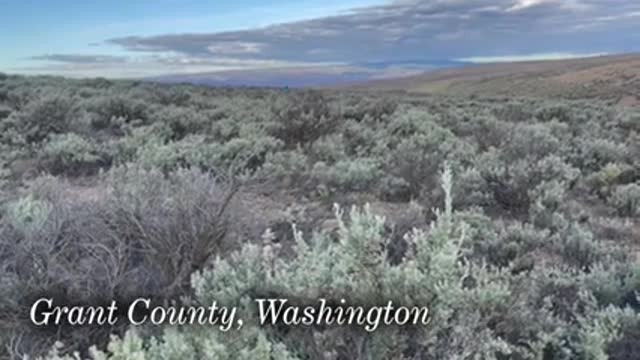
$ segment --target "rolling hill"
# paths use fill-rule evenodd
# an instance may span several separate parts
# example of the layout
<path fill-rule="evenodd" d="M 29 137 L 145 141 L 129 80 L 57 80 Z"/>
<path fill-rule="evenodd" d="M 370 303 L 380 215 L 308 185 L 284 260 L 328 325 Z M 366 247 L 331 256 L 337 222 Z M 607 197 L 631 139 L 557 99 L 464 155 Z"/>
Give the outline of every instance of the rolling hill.
<path fill-rule="evenodd" d="M 405 78 L 374 81 L 354 86 L 354 88 L 372 90 L 398 90 L 418 93 L 471 95 L 480 96 L 527 96 L 553 98 L 582 99 L 599 99 L 626 105 L 640 105 L 640 54 L 631 55 L 604 56 L 580 59 L 486 64 L 439 70 Z"/>

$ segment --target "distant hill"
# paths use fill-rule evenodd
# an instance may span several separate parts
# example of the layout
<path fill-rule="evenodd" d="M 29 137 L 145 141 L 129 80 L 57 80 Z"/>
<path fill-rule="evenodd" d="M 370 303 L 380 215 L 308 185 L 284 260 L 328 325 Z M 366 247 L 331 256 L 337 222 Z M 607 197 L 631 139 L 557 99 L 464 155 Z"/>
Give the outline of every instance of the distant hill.
<path fill-rule="evenodd" d="M 527 96 L 578 99 L 599 99 L 627 105 L 640 105 L 640 54 L 632 55 L 604 56 L 589 58 L 565 60 L 498 63 L 466 66 L 429 72 L 419 75 L 397 79 L 386 79 L 367 82 L 351 88 L 373 90 L 396 90 L 421 93 L 487 96 Z"/>
<path fill-rule="evenodd" d="M 146 79 L 164 83 L 186 83 L 216 87 L 282 87 L 286 86 L 294 88 L 311 87 L 343 86 L 351 84 L 365 82 L 370 79 L 370 73 L 358 71 L 341 71 L 333 73 L 321 68 L 284 68 L 278 69 L 244 70 L 172 75 L 168 75 Z"/>
<path fill-rule="evenodd" d="M 389 78 L 396 78 L 423 73 L 428 70 L 460 67 L 466 64 L 462 62 L 444 59 L 414 59 L 416 60 L 392 61 L 375 61 L 344 65 L 334 65 L 307 66 L 221 71 L 206 73 L 180 74 L 170 74 L 144 79 L 165 83 L 186 83 L 216 87 L 269 87 L 316 88 L 330 88 L 338 86 L 345 87 L 370 81 L 374 79 Z"/>

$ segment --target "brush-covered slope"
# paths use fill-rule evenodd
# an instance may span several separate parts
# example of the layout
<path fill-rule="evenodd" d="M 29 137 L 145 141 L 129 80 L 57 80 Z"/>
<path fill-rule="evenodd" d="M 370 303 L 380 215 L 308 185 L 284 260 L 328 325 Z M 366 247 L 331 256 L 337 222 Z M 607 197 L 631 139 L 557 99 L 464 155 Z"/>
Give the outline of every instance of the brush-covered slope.
<path fill-rule="evenodd" d="M 406 78 L 371 82 L 357 87 L 378 90 L 403 90 L 411 92 L 487 96 L 524 96 L 579 99 L 599 99 L 627 105 L 640 105 L 640 55 L 624 55 L 622 56 L 606 56 L 580 59 L 489 64 L 442 70 Z"/>

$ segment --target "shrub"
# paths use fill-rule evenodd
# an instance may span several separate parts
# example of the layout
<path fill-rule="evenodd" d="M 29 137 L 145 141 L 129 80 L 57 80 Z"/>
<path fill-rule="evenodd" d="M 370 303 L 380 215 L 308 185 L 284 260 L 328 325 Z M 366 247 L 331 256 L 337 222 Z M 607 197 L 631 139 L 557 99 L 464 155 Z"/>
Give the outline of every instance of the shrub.
<path fill-rule="evenodd" d="M 503 122 L 507 123 L 511 123 L 526 122 L 531 120 L 535 116 L 534 111 L 528 104 L 522 102 L 516 101 L 510 101 L 505 104 L 497 107 L 493 112 L 496 118 Z"/>
<path fill-rule="evenodd" d="M 587 228 L 580 224 L 574 223 L 570 223 L 566 228 L 553 235 L 551 240 L 557 252 L 563 256 L 566 263 L 582 270 L 589 270 L 595 264 L 605 259 L 607 252 L 603 244 L 594 239 L 593 233 Z"/>
<path fill-rule="evenodd" d="M 387 162 L 388 172 L 404 180 L 409 184 L 411 195 L 416 198 L 423 195 L 423 189 L 432 189 L 436 179 L 436 175 L 441 167 L 451 149 L 449 138 L 451 134 L 443 129 L 438 129 L 442 131 L 437 131 L 427 134 L 417 134 L 404 139 L 389 155 L 389 159 Z"/>
<path fill-rule="evenodd" d="M 218 183 L 207 174 L 194 170 L 181 170 L 171 173 L 166 177 L 157 171 L 148 171 L 136 168 L 114 168 L 95 188 L 77 189 L 54 178 L 41 179 L 32 185 L 29 194 L 9 204 L 0 221 L 0 245 L 2 296 L 0 303 L 0 340 L 4 349 L 17 339 L 15 353 L 37 354 L 42 346 L 63 339 L 71 349 L 85 349 L 92 343 L 103 344 L 110 331 L 119 331 L 123 327 L 106 328 L 62 327 L 43 331 L 32 328 L 26 316 L 29 312 L 27 308 L 38 295 L 45 294 L 65 304 L 96 304 L 112 298 L 124 303 L 138 296 L 150 296 L 160 299 L 176 299 L 189 293 L 189 278 L 192 272 L 203 268 L 209 256 L 225 251 L 226 208 L 233 191 L 223 183 Z"/>
<path fill-rule="evenodd" d="M 556 154 L 560 151 L 561 145 L 560 141 L 553 135 L 550 128 L 542 124 L 519 124 L 513 127 L 505 142 L 505 145 L 501 150 L 504 155 L 505 159 L 513 160 L 520 159 L 528 159 L 537 160 L 551 155 Z"/>
<path fill-rule="evenodd" d="M 445 208 L 430 230 L 414 230 L 406 235 L 411 247 L 405 260 L 393 266 L 385 257 L 384 218 L 372 214 L 368 208 L 351 210 L 349 220 L 343 219 L 343 211 L 336 207 L 336 218 L 340 228 L 338 241 L 334 242 L 318 234 L 307 241 L 294 227 L 295 243 L 292 258 L 286 259 L 277 257 L 277 250 L 267 238 L 262 246 L 247 244 L 237 253 L 227 259 L 218 259 L 213 268 L 192 277 L 198 303 L 206 304 L 214 300 L 232 306 L 238 306 L 243 313 L 256 315 L 252 302 L 254 297 L 272 293 L 285 298 L 292 296 L 310 300 L 330 293 L 333 299 L 345 298 L 352 304 L 373 304 L 395 298 L 406 306 L 431 304 L 434 318 L 429 325 L 405 328 L 384 327 L 370 334 L 357 327 L 299 327 L 284 329 L 277 326 L 262 327 L 254 320 L 246 322 L 242 330 L 231 335 L 209 328 L 199 330 L 187 327 L 169 330 L 161 337 L 146 342 L 133 332 L 122 340 L 114 339 L 105 357 L 111 358 L 173 353 L 181 349 L 180 358 L 192 358 L 204 353 L 210 357 L 229 358 L 230 354 L 254 354 L 259 343 L 262 356 L 277 359 L 300 358 L 320 359 L 324 358 L 383 359 L 410 356 L 436 358 L 464 357 L 468 352 L 486 358 L 510 353 L 512 347 L 486 328 L 486 323 L 476 316 L 478 309 L 490 317 L 498 315 L 510 291 L 491 269 L 477 268 L 473 273 L 475 285 L 467 287 L 463 283 L 470 270 L 460 259 L 460 247 L 464 237 L 464 227 L 454 226 L 450 195 L 451 178 L 445 171 L 444 180 L 446 199 Z M 124 353 L 118 351 L 124 343 L 133 344 Z M 354 343 L 363 344 L 357 347 L 347 346 Z"/>
<path fill-rule="evenodd" d="M 611 163 L 628 163 L 628 150 L 624 144 L 610 139 L 602 138 L 591 139 L 584 137 L 579 140 L 577 146 L 577 152 L 571 162 L 582 170 L 596 171 Z"/>
<path fill-rule="evenodd" d="M 342 141 L 345 151 L 348 156 L 382 156 L 388 153 L 391 139 L 383 132 L 371 127 L 353 120 L 347 120 L 343 126 L 342 133 Z"/>
<path fill-rule="evenodd" d="M 433 137 L 442 136 L 447 130 L 437 124 L 438 116 L 429 112 L 412 109 L 396 114 L 392 120 L 387 124 L 385 129 L 386 133 L 396 141 L 395 144 L 402 140 L 414 135 L 428 135 L 434 133 Z"/>
<path fill-rule="evenodd" d="M 558 212 L 566 201 L 567 185 L 561 181 L 555 180 L 542 182 L 533 189 L 529 191 L 529 198 L 533 200 L 530 209 L 530 218 L 531 222 L 542 228 L 555 229 L 565 227 L 564 218 Z"/>
<path fill-rule="evenodd" d="M 385 175 L 380 181 L 378 185 L 378 191 L 384 200 L 393 202 L 397 201 L 402 202 L 408 202 L 412 199 L 411 186 L 407 181 L 402 178 L 391 175 Z"/>
<path fill-rule="evenodd" d="M 92 121 L 93 127 L 97 130 L 108 130 L 120 135 L 124 124 L 135 122 L 146 122 L 149 118 L 149 105 L 143 101 L 121 95 L 110 96 L 98 97 L 89 101 L 84 105 L 86 109 L 96 115 Z"/>
<path fill-rule="evenodd" d="M 369 158 L 356 158 L 358 159 L 344 160 L 340 161 L 330 166 L 322 162 L 318 162 L 313 166 L 312 173 L 312 177 L 320 183 L 346 191 L 365 191 L 375 184 L 380 175 L 380 168 L 379 164 L 376 160 Z"/>
<path fill-rule="evenodd" d="M 51 134 L 61 134 L 67 132 L 69 128 L 70 119 L 72 115 L 73 105 L 69 99 L 64 97 L 52 95 L 30 103 L 19 115 L 19 127 L 29 143 L 34 143 L 39 142 L 45 139 Z"/>
<path fill-rule="evenodd" d="M 395 112 L 399 105 L 395 100 L 388 97 L 379 98 L 375 97 L 371 99 L 358 99 L 356 104 L 347 107 L 344 112 L 345 118 L 353 119 L 359 122 L 363 121 L 368 118 L 374 121 L 383 121 Z"/>
<path fill-rule="evenodd" d="M 169 129 L 161 124 L 153 124 L 153 125 L 134 128 L 130 129 L 127 135 L 123 137 L 110 140 L 110 144 L 107 148 L 110 152 L 115 162 L 120 163 L 124 163 L 136 161 L 139 149 L 147 144 L 164 144 L 170 142 L 171 133 Z"/>
<path fill-rule="evenodd" d="M 161 136 L 152 134 L 145 139 L 144 135 L 149 131 L 144 131 L 134 138 L 126 138 L 119 143 L 121 147 L 118 152 L 122 162 L 136 162 L 147 168 L 157 167 L 165 172 L 181 167 L 197 167 L 201 169 L 218 173 L 225 173 L 229 170 L 240 172 L 247 170 L 255 172 L 264 164 L 267 155 L 281 149 L 282 144 L 279 140 L 269 137 L 236 138 L 224 143 L 212 142 L 203 136 L 197 135 L 190 135 L 179 141 L 166 140 Z"/>
<path fill-rule="evenodd" d="M 166 173 L 177 168 L 187 166 L 186 153 L 190 147 L 181 146 L 183 145 L 190 146 L 180 142 L 165 142 L 158 138 L 151 138 L 142 145 L 135 148 L 135 162 L 139 164 L 143 167 L 149 169 L 157 168 Z M 203 145 L 201 141 L 190 143 L 193 145 Z"/>
<path fill-rule="evenodd" d="M 94 172 L 101 166 L 108 165 L 109 161 L 101 153 L 96 145 L 90 141 L 78 135 L 71 133 L 51 136 L 40 152 L 39 156 L 41 164 L 53 174 L 58 174 L 62 173 L 71 174 L 88 174 Z"/>
<path fill-rule="evenodd" d="M 329 163 L 333 163 L 347 158 L 347 151 L 342 134 L 334 134 L 320 138 L 315 141 L 312 145 L 309 151 L 310 155 L 316 161 L 321 161 Z"/>
<path fill-rule="evenodd" d="M 14 202 L 8 204 L 5 215 L 15 229 L 24 234 L 30 233 L 33 231 L 42 227 L 46 221 L 51 211 L 51 206 L 47 202 L 35 199 L 32 194 L 30 195 L 19 199 Z"/>
<path fill-rule="evenodd" d="M 210 162 L 214 167 L 217 166 L 228 168 L 239 161 L 243 163 L 245 168 L 252 171 L 259 169 L 263 165 L 267 155 L 282 149 L 284 143 L 276 138 L 268 136 L 254 136 L 245 138 L 236 138 L 222 144 L 217 145 L 215 149 L 211 151 L 212 158 Z"/>
<path fill-rule="evenodd" d="M 299 150 L 295 150 L 293 151 L 282 151 L 268 154 L 266 158 L 265 163 L 261 170 L 266 178 L 273 178 L 281 180 L 287 178 L 294 182 L 302 181 L 307 177 L 309 169 L 309 160 L 307 156 Z"/>
<path fill-rule="evenodd" d="M 596 193 L 603 198 L 607 198 L 616 184 L 616 180 L 625 170 L 626 166 L 615 163 L 609 163 L 598 171 L 593 173 L 586 177 L 585 181 L 592 193 Z"/>
<path fill-rule="evenodd" d="M 501 121 L 492 116 L 485 115 L 472 119 L 467 129 L 465 129 L 464 134 L 471 136 L 478 144 L 481 151 L 486 151 L 493 147 L 494 148 L 500 147 L 509 137 L 509 131 L 513 125 L 507 122 Z"/>
<path fill-rule="evenodd" d="M 454 204 L 459 207 L 474 206 L 486 206 L 491 204 L 494 195 L 488 191 L 488 186 L 480 171 L 474 167 L 470 167 L 462 170 L 462 171 L 456 180 L 456 188 L 459 193 L 465 196 L 458 196 L 454 198 Z"/>
<path fill-rule="evenodd" d="M 2 120 L 8 117 L 12 113 L 12 109 L 4 105 L 0 105 L 0 120 Z"/>
<path fill-rule="evenodd" d="M 564 103 L 558 103 L 556 104 L 548 104 L 542 107 L 536 111 L 535 116 L 539 119 L 545 122 L 556 120 L 563 123 L 567 123 L 572 119 L 572 115 L 571 108 L 568 104 Z"/>
<path fill-rule="evenodd" d="M 626 184 L 628 185 L 616 186 L 608 200 L 609 204 L 615 208 L 620 216 L 627 216 L 631 217 L 640 216 L 640 185 L 636 183 Z"/>
<path fill-rule="evenodd" d="M 203 113 L 189 108 L 181 108 L 173 106 L 167 106 L 159 109 L 153 114 L 154 121 L 166 125 L 171 132 L 171 140 L 180 140 L 190 134 L 196 134 L 202 131 L 207 123 L 207 119 Z"/>
<path fill-rule="evenodd" d="M 290 96 L 283 98 L 277 98 L 271 109 L 276 123 L 273 129 L 271 129 L 271 134 L 285 143 L 289 147 L 304 146 L 311 143 L 317 139 L 334 131 L 338 123 L 339 117 L 335 110 L 331 109 L 327 100 L 322 94 L 316 91 L 307 90 L 308 91 L 297 92 Z"/>
<path fill-rule="evenodd" d="M 593 102 L 546 101 L 500 97 L 488 99 L 341 91 L 291 91 L 170 86 L 140 82 L 9 76 L 0 82 L 0 342 L 3 357 L 35 357 L 57 339 L 68 345 L 57 348 L 59 359 L 76 348 L 81 358 L 240 359 L 553 359 L 631 359 L 637 354 L 640 267 L 636 265 L 637 209 L 640 143 L 635 111 Z M 75 328 L 63 327 L 33 331 L 23 316 L 38 293 L 96 306 L 103 298 L 120 300 L 145 295 L 176 304 L 207 304 L 213 299 L 238 306 L 247 321 L 241 330 L 225 333 L 204 327 L 151 327 Z M 406 305 L 431 305 L 433 319 L 427 327 L 383 327 L 370 334 L 358 327 L 258 326 L 255 321 L 255 297 L 284 297 L 300 303 L 314 302 L 320 296 L 366 305 L 392 300 Z M 249 213 L 238 213 L 238 224 L 227 230 L 227 204 L 235 187 L 220 179 L 239 172 L 260 175 L 234 205 L 251 208 Z M 31 183 L 23 183 L 39 165 L 65 175 L 94 175 L 88 169 L 111 165 L 106 175 L 61 180 L 48 176 Z M 327 199 L 340 199 L 350 205 L 372 200 L 371 208 L 356 206 L 349 215 L 337 210 L 335 219 L 327 219 Z M 459 176 L 442 189 L 437 186 L 437 174 L 445 160 Z M 445 211 L 424 211 L 444 199 Z M 249 241 L 265 229 L 262 241 Z"/>
<path fill-rule="evenodd" d="M 531 196 L 535 194 L 535 189 L 546 181 L 556 181 L 566 189 L 572 187 L 579 175 L 579 171 L 569 165 L 557 156 L 551 155 L 537 160 L 526 157 L 521 159 L 513 159 L 502 153 L 492 151 L 484 154 L 480 157 L 478 166 L 483 177 L 487 184 L 487 191 L 493 195 L 494 203 L 515 214 L 527 214 L 533 202 Z"/>
<path fill-rule="evenodd" d="M 281 249 L 267 233 L 260 244 L 246 244 L 230 257 L 217 259 L 213 267 L 192 276 L 196 304 L 209 304 L 214 300 L 226 306 L 237 306 L 240 312 L 249 315 L 242 329 L 235 332 L 220 332 L 214 327 L 166 327 L 161 335 L 149 338 L 132 329 L 122 338 L 114 337 L 105 351 L 92 350 L 94 360 L 138 357 L 219 358 L 323 359 L 328 358 L 371 359 L 404 358 L 464 358 L 469 354 L 483 358 L 551 358 L 555 359 L 623 357 L 630 353 L 627 347 L 638 323 L 638 317 L 632 310 L 619 307 L 596 295 L 604 293 L 597 284 L 619 283 L 617 272 L 594 267 L 591 272 L 551 268 L 533 269 L 528 276 L 510 276 L 489 266 L 481 266 L 463 257 L 467 237 L 485 237 L 477 231 L 487 233 L 480 217 L 467 215 L 461 216 L 479 225 L 469 227 L 452 211 L 451 176 L 447 171 L 443 177 L 445 200 L 444 212 L 438 211 L 436 220 L 428 230 L 414 229 L 405 235 L 410 246 L 404 258 L 395 264 L 386 255 L 385 219 L 372 214 L 369 207 L 352 209 L 347 219 L 336 206 L 336 219 L 339 229 L 336 241 L 318 233 L 307 239 L 294 225 L 294 245 L 290 256 L 279 257 Z M 371 334 L 355 326 L 296 327 L 260 326 L 253 301 L 264 296 L 299 300 L 304 303 L 327 295 L 332 300 L 343 298 L 350 304 L 373 304 L 394 299 L 406 306 L 429 304 L 432 310 L 432 320 L 427 327 L 381 327 Z M 495 262 L 510 261 L 522 251 L 545 243 L 546 235 L 527 225 L 513 225 L 494 235 L 504 239 L 506 253 L 496 258 Z M 584 236 L 583 232 L 574 227 L 565 237 Z M 49 359 L 59 359 L 55 349 Z M 489 248 L 491 257 L 500 254 Z"/>

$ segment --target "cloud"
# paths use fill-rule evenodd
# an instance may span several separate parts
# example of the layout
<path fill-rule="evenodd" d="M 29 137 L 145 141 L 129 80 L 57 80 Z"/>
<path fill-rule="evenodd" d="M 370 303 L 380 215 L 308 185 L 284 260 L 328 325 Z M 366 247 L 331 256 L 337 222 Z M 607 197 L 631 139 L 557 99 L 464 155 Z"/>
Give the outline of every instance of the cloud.
<path fill-rule="evenodd" d="M 15 69 L 22 73 L 35 74 L 46 74 L 51 73 L 71 77 L 94 77 L 101 76 L 114 78 L 147 77 L 153 77 L 168 74 L 191 74 L 230 71 L 262 69 L 262 70 L 277 69 L 293 69 L 303 67 L 333 67 L 341 64 L 320 62 L 315 63 L 287 61 L 267 59 L 241 59 L 233 57 L 200 57 L 181 55 L 170 55 L 148 54 L 137 57 L 127 57 L 88 55 L 56 54 L 52 55 L 35 56 L 29 59 L 45 62 L 37 65 Z"/>
<path fill-rule="evenodd" d="M 208 33 L 169 33 L 152 36 L 125 36 L 106 40 L 102 45 L 115 46 L 131 54 L 125 66 L 151 72 L 192 72 L 198 69 L 215 70 L 269 68 L 269 67 L 330 64 L 352 65 L 371 62 L 402 63 L 412 59 L 467 59 L 474 62 L 567 57 L 583 54 L 618 53 L 640 50 L 637 40 L 637 25 L 640 3 L 636 0 L 390 0 L 385 4 L 354 9 L 331 16 L 244 30 Z M 37 58 L 59 62 L 74 63 L 108 64 L 113 67 L 124 59 L 66 55 L 46 55 Z"/>
<path fill-rule="evenodd" d="M 503 56 L 488 56 L 484 57 L 480 56 L 476 57 L 471 57 L 456 59 L 461 62 L 480 64 L 487 63 L 514 62 L 534 61 L 545 60 L 563 60 L 581 58 L 588 58 L 608 55 L 608 53 L 584 53 L 580 54 L 574 53 L 542 53 L 538 54 L 520 55 L 511 56 L 507 55 Z"/>
<path fill-rule="evenodd" d="M 28 60 L 43 61 L 62 63 L 85 64 L 94 64 L 117 63 L 123 63 L 128 61 L 128 57 L 121 56 L 99 55 L 90 55 L 68 54 L 48 54 L 44 55 L 34 56 L 28 58 Z"/>
<path fill-rule="evenodd" d="M 217 55 L 228 55 L 251 54 L 256 54 L 261 52 L 264 45 L 259 43 L 251 42 L 227 41 L 229 42 L 224 42 L 214 43 L 208 46 L 207 48 L 212 54 Z"/>
<path fill-rule="evenodd" d="M 383 5 L 356 9 L 341 15 L 240 31 L 200 34 L 168 34 L 156 36 L 133 36 L 112 39 L 107 42 L 135 52 L 170 52 L 193 56 L 201 56 L 205 54 L 232 54 L 240 57 L 300 61 L 325 61 L 358 62 L 366 60 L 386 60 L 432 56 L 444 58 L 487 55 L 501 53 L 524 54 L 546 52 L 615 52 L 616 49 L 593 49 L 592 35 L 578 34 L 567 29 L 589 26 L 599 19 L 620 19 L 618 23 L 600 29 L 599 46 L 605 37 L 625 38 L 623 30 L 635 29 L 635 19 L 628 15 L 640 10 L 640 5 L 634 0 L 396 0 Z M 621 38 L 612 47 L 623 43 Z"/>

